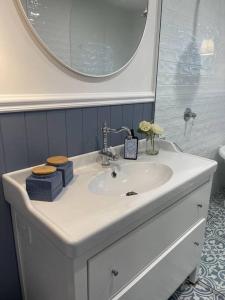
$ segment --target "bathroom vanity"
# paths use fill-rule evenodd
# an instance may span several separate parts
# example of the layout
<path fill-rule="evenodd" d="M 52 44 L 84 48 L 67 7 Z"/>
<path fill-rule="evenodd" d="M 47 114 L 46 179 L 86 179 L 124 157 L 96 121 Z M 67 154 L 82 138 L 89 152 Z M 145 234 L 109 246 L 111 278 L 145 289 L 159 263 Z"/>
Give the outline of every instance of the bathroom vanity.
<path fill-rule="evenodd" d="M 167 142 L 162 142 L 160 155 L 153 157 L 140 154 L 137 161 L 126 161 L 121 159 L 107 168 L 101 168 L 98 152 L 83 155 L 73 158 L 75 178 L 54 202 L 31 201 L 26 193 L 25 180 L 30 173 L 30 168 L 3 175 L 3 182 L 6 199 L 11 205 L 19 266 L 24 299 L 29 300 L 108 300 L 166 300 L 188 276 L 194 283 L 197 279 L 213 175 L 216 169 L 216 162 L 176 151 L 175 147 Z M 116 177 L 111 176 L 114 170 Z"/>

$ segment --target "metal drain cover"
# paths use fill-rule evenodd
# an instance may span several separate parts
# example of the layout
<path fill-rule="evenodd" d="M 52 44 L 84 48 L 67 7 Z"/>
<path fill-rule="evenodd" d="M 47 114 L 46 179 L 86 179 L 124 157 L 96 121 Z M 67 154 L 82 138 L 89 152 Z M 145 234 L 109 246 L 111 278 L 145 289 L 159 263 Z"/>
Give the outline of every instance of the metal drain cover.
<path fill-rule="evenodd" d="M 127 192 L 126 195 L 127 196 L 132 196 L 137 195 L 139 194 L 133 191 L 129 191 L 131 192 Z"/>

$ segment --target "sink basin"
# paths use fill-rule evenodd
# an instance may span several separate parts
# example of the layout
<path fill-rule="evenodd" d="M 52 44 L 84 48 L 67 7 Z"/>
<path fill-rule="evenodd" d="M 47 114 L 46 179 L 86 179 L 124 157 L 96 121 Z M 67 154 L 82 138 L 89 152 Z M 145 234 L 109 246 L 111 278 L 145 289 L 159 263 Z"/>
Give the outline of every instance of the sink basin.
<path fill-rule="evenodd" d="M 13 216 L 17 220 L 16 224 L 23 229 L 21 235 L 29 233 L 33 223 L 35 237 L 37 234 L 37 242 L 31 248 L 31 252 L 39 241 L 49 240 L 52 251 L 53 244 L 58 248 L 57 253 L 63 253 L 68 259 L 77 260 L 81 259 L 84 264 L 84 259 L 93 257 L 109 245 L 129 233 L 140 225 L 148 221 L 183 197 L 200 187 L 207 200 L 207 194 L 210 189 L 213 174 L 216 170 L 217 162 L 176 151 L 173 145 L 166 141 L 161 141 L 161 149 L 159 154 L 154 157 L 144 154 L 145 148 L 145 140 L 139 144 L 141 153 L 137 161 L 128 161 L 121 159 L 115 162 L 111 162 L 111 168 L 102 168 L 99 162 L 99 153 L 95 152 L 82 155 L 70 159 L 75 165 L 74 173 L 75 177 L 57 198 L 52 202 L 30 200 L 26 190 L 26 179 L 33 172 L 31 168 L 16 171 L 3 175 L 4 192 L 6 199 L 11 206 Z M 130 191 L 140 194 L 134 197 L 130 192 L 131 197 L 126 196 Z M 114 179 L 112 176 L 113 169 L 117 173 Z M 24 244 L 29 243 L 25 237 Z M 118 153 L 123 149 L 117 148 Z M 21 230 L 16 230 L 19 235 Z M 196 191 L 193 196 L 196 198 Z"/>
<path fill-rule="evenodd" d="M 115 168 L 115 173 L 113 173 L 113 168 L 110 168 L 102 172 L 97 174 L 90 182 L 88 187 L 91 192 L 97 194 L 101 195 L 116 196 L 132 196 L 138 194 L 144 193 L 154 189 L 166 183 L 171 177 L 173 172 L 169 166 L 163 164 L 157 163 L 135 162 L 137 163 L 129 163 L 120 165 L 118 168 Z"/>

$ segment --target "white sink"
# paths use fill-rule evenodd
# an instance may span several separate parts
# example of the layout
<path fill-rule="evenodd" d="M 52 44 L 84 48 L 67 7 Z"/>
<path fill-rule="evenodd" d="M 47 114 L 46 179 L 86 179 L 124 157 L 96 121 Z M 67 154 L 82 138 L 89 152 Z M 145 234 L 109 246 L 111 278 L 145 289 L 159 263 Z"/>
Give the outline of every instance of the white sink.
<path fill-rule="evenodd" d="M 99 153 L 95 152 L 71 158 L 74 164 L 74 179 L 53 202 L 30 200 L 26 191 L 26 179 L 31 173 L 31 168 L 17 171 L 3 175 L 4 192 L 7 201 L 11 204 L 12 212 L 15 222 L 17 222 L 17 215 L 21 217 L 26 224 L 32 224 L 68 257 L 78 257 L 88 253 L 97 254 L 88 251 L 99 248 L 99 253 L 105 247 L 148 220 L 186 195 L 209 181 L 216 169 L 217 162 L 176 151 L 172 144 L 162 140 L 160 153 L 154 157 L 144 154 L 145 148 L 144 140 L 140 145 L 140 154 L 137 161 L 126 161 L 121 158 L 108 169 L 103 169 L 99 161 Z M 137 192 L 138 196 L 125 197 L 128 192 Z M 116 178 L 111 177 L 113 167 L 117 173 Z M 123 149 L 117 148 L 118 154 Z M 30 232 L 28 226 L 25 233 Z"/>
<path fill-rule="evenodd" d="M 170 167 L 166 165 L 158 163 L 142 162 L 137 162 L 133 163 L 121 164 L 119 168 L 115 168 L 116 175 L 114 178 L 112 167 L 106 170 L 97 174 L 90 182 L 88 187 L 91 192 L 99 195 L 118 196 L 131 196 L 137 194 L 141 194 L 147 192 L 156 188 L 166 183 L 171 177 L 173 173 Z"/>

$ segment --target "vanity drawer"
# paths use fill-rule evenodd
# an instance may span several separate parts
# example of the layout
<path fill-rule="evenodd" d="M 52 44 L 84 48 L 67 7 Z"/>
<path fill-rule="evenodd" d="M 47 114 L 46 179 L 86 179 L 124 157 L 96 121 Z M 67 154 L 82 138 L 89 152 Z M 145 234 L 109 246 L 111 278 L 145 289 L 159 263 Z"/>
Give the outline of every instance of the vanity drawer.
<path fill-rule="evenodd" d="M 180 239 L 168 249 L 155 261 L 150 265 L 122 290 L 120 292 L 110 299 L 113 300 L 145 300 L 149 299 L 154 300 L 167 300 L 169 295 L 171 295 L 182 282 L 188 277 L 198 264 L 200 259 L 204 233 L 205 223 L 204 219 L 197 224 Z"/>
<path fill-rule="evenodd" d="M 90 300 L 104 300 L 109 299 L 125 285 L 129 282 L 140 272 L 186 232 L 190 228 L 200 220 L 201 212 L 199 205 L 199 200 L 207 188 L 207 184 L 198 189 L 159 214 L 129 234 L 95 256 L 88 261 L 89 282 Z"/>

